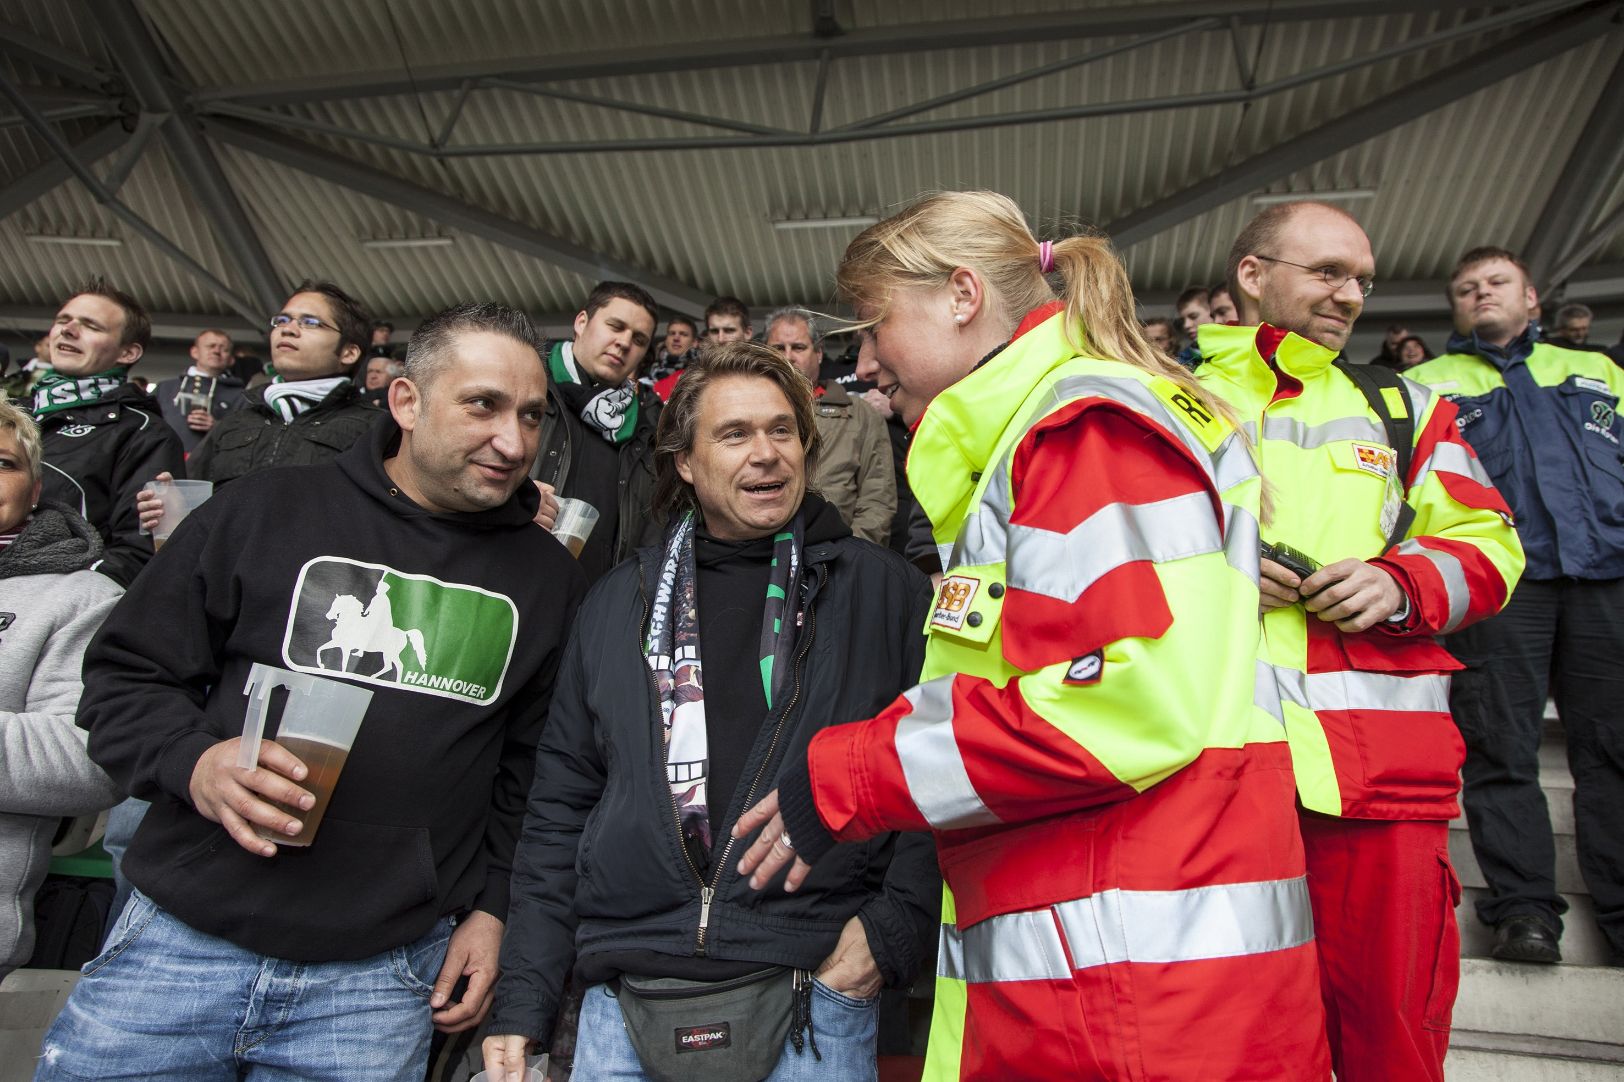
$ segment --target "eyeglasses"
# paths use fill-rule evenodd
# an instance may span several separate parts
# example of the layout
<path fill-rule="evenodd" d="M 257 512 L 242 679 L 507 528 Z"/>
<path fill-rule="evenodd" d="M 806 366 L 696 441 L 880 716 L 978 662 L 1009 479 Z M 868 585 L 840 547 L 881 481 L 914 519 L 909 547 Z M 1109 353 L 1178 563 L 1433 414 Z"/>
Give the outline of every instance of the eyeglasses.
<path fill-rule="evenodd" d="M 1273 257 L 1257 255 L 1260 260 L 1292 266 L 1309 272 L 1320 279 L 1333 292 L 1338 292 L 1350 281 L 1356 282 L 1363 296 L 1369 298 L 1374 288 L 1374 277 L 1345 274 L 1339 268 L 1329 265 L 1312 267 Z"/>
<path fill-rule="evenodd" d="M 338 332 L 339 328 L 311 315 L 304 315 L 296 316 L 283 312 L 272 317 L 269 322 L 270 329 L 274 330 L 296 324 L 303 329 L 318 329 L 323 328 Z"/>

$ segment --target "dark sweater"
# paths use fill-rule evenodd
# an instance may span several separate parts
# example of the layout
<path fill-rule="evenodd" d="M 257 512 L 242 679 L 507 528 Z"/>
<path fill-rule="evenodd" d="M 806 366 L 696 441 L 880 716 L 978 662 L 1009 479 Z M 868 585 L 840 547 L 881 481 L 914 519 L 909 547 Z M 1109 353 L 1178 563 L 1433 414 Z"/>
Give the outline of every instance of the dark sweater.
<path fill-rule="evenodd" d="M 90 731 L 90 756 L 133 795 L 154 802 L 123 862 L 129 880 L 189 926 L 263 954 L 302 962 L 360 959 L 420 938 L 441 915 L 473 907 L 506 917 L 510 862 L 567 624 L 586 584 L 564 547 L 531 522 L 538 495 L 527 483 L 504 506 L 473 514 L 434 514 L 415 505 L 393 485 L 382 466 L 400 440 L 392 419 L 384 414 L 367 438 L 331 464 L 263 471 L 231 484 L 190 515 L 114 611 L 87 652 L 79 724 Z M 313 845 L 264 858 L 248 853 L 191 806 L 188 785 L 200 754 L 243 730 L 247 673 L 255 662 L 333 677 L 371 689 L 372 699 Z M 344 653 L 359 619 L 367 632 L 358 656 Z"/>

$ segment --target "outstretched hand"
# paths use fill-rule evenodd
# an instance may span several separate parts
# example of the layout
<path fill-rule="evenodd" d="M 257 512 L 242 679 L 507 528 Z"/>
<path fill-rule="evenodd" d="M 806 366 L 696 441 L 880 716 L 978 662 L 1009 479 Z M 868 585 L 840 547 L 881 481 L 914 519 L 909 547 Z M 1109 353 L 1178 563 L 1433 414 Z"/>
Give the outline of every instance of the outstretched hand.
<path fill-rule="evenodd" d="M 765 823 L 766 827 L 740 860 L 737 870 L 741 876 L 749 876 L 749 886 L 755 890 L 762 890 L 785 866 L 790 867 L 784 882 L 785 893 L 795 892 L 811 871 L 811 866 L 795 854 L 792 841 L 779 811 L 777 790 L 773 790 L 739 818 L 732 831 L 733 838 L 743 838 Z"/>

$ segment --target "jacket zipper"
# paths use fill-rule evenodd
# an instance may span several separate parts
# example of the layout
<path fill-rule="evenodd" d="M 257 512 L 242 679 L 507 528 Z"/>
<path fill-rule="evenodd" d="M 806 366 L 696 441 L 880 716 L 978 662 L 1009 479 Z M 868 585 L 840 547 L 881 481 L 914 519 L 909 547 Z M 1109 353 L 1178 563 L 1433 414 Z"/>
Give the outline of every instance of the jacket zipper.
<path fill-rule="evenodd" d="M 791 697 L 780 714 L 774 729 L 772 740 L 751 784 L 742 807 L 748 809 L 755 804 L 757 790 L 773 757 L 785 725 L 799 699 L 803 664 L 815 636 L 815 607 L 809 598 L 807 606 L 807 628 L 794 664 L 795 681 Z M 720 879 L 727 867 L 727 861 L 736 838 L 730 835 L 716 861 L 710 886 L 702 888 L 702 907 L 695 954 L 704 955 L 710 904 Z M 819 564 L 819 593 L 824 585 L 825 567 Z"/>
<path fill-rule="evenodd" d="M 668 784 L 667 790 L 678 847 L 700 889 L 701 909 L 696 935 L 695 956 L 706 956 L 706 944 L 711 907 L 735 839 L 730 836 L 716 861 L 710 883 L 706 883 L 688 851 L 682 831 L 679 811 Z M 807 629 L 795 660 L 795 680 L 792 696 L 779 716 L 769 747 L 747 793 L 744 808 L 753 806 L 757 789 L 774 754 L 785 723 L 799 699 L 803 664 L 815 635 L 815 607 L 810 598 L 807 607 Z M 656 718 L 661 716 L 658 694 L 652 672 L 645 663 L 644 668 Z M 640 575 L 644 606 L 644 617 L 641 627 L 647 629 L 651 614 L 651 603 Z M 819 564 L 819 593 L 823 587 L 826 575 L 824 566 Z"/>

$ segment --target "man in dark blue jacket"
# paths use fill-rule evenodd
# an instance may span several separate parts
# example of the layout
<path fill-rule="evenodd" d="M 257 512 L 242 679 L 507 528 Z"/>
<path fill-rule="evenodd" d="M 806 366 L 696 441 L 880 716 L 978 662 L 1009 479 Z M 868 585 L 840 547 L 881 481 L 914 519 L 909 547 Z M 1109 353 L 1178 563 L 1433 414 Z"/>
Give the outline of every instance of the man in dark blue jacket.
<path fill-rule="evenodd" d="M 1463 798 L 1477 858 L 1490 888 L 1478 916 L 1497 930 L 1492 954 L 1504 960 L 1559 962 L 1560 915 L 1567 907 L 1556 890 L 1554 846 L 1548 811 L 1538 777 L 1538 750 L 1547 692 L 1556 700 L 1567 739 L 1580 866 L 1616 964 L 1624 964 L 1624 765 L 1624 667 L 1624 462 L 1617 409 L 1624 394 L 1624 374 L 1603 355 L 1544 343 L 1531 313 L 1537 299 L 1525 268 L 1512 252 L 1479 247 L 1461 257 L 1448 287 L 1456 331 L 1446 354 L 1405 373 L 1456 402 L 1464 435 L 1515 514 L 1527 561 L 1524 577 L 1501 614 L 1448 637 L 1447 645 L 1468 668 L 1455 676 L 1450 705 L 1467 745 Z"/>
<path fill-rule="evenodd" d="M 811 385 L 772 349 L 745 342 L 710 347 L 677 384 L 658 433 L 656 506 L 670 516 L 663 545 L 645 549 L 598 582 L 582 606 L 541 745 L 515 871 L 503 973 L 485 1044 L 487 1070 L 521 1067 L 525 1044 L 552 1040 L 569 972 L 584 989 L 575 1059 L 599 1078 L 670 1077 L 653 1059 L 676 1054 L 721 1078 L 873 1078 L 879 990 L 909 985 L 936 940 L 939 886 L 930 838 L 899 834 L 839 848 L 793 894 L 773 886 L 758 895 L 739 874 L 730 830 L 740 813 L 774 787 L 783 764 L 800 760 L 818 729 L 875 712 L 918 677 L 930 588 L 926 578 L 889 550 L 855 539 L 834 508 L 806 490 L 818 449 Z"/>

